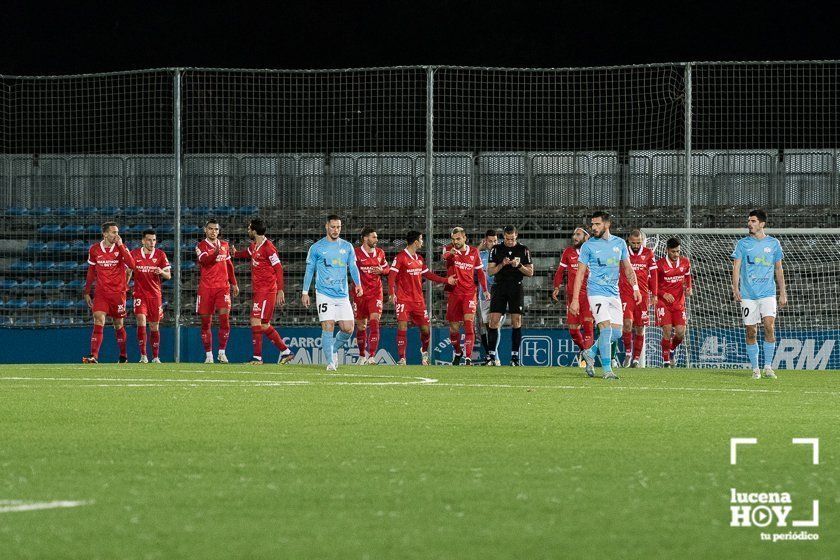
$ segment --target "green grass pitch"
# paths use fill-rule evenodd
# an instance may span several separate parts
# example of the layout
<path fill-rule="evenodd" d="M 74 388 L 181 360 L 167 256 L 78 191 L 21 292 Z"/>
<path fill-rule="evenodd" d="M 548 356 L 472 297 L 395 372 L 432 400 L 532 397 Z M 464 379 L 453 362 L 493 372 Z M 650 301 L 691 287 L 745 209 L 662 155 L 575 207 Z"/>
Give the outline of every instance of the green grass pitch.
<path fill-rule="evenodd" d="M 457 558 L 840 558 L 840 386 L 838 372 L 779 372 L 779 380 L 752 380 L 747 371 L 623 369 L 619 382 L 585 378 L 581 369 L 342 366 L 337 374 L 327 374 L 321 366 L 173 365 L 1 366 L 0 374 L 0 558 L 163 558 Z M 819 500 L 819 527 L 806 529 L 820 540 L 767 542 L 760 535 L 803 531 L 789 527 L 730 527 L 730 488 L 743 492 L 788 492 L 793 499 L 791 519 L 810 519 L 812 498 Z M 738 447 L 738 464 L 729 465 L 732 437 L 757 437 L 758 444 Z M 813 465 L 811 445 L 792 445 L 791 438 L 820 438 L 819 465 Z"/>

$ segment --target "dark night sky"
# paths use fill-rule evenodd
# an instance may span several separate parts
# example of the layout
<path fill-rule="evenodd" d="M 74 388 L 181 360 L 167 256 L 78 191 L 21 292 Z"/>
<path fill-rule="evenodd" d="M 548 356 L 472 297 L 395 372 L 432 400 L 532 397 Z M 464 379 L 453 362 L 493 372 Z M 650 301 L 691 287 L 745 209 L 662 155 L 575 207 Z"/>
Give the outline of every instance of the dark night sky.
<path fill-rule="evenodd" d="M 595 1 L 511 2 L 501 6 L 485 2 L 391 2 L 344 3 L 337 6 L 315 0 L 244 5 L 231 2 L 161 7 L 152 4 L 112 3 L 85 10 L 79 2 L 59 9 L 36 1 L 4 3 L 0 32 L 0 74 L 52 74 L 179 66 L 262 68 L 332 68 L 383 65 L 441 64 L 550 67 L 700 60 L 775 60 L 840 58 L 840 38 L 834 26 L 835 13 L 816 4 L 731 3 L 715 5 L 677 1 L 663 5 L 639 2 L 608 3 Z"/>

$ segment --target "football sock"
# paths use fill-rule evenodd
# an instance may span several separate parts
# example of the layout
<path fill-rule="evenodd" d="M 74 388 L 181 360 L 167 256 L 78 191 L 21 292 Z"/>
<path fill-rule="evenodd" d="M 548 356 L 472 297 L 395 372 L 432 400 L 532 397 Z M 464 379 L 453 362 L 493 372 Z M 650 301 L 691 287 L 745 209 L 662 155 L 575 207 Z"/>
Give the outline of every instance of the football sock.
<path fill-rule="evenodd" d="M 636 360 L 640 359 L 641 353 L 644 347 L 645 341 L 645 333 L 633 333 L 633 348 L 632 359 Z"/>
<path fill-rule="evenodd" d="M 160 330 L 152 330 L 150 333 L 151 344 L 152 350 L 153 358 L 159 358 L 160 342 Z"/>
<path fill-rule="evenodd" d="M 206 353 L 212 351 L 212 333 L 211 328 L 212 316 L 201 316 L 201 337 L 203 346 Z"/>
<path fill-rule="evenodd" d="M 407 330 L 399 329 L 397 331 L 397 343 L 398 355 L 400 359 L 404 359 L 406 356 Z"/>
<path fill-rule="evenodd" d="M 261 325 L 251 326 L 252 335 L 253 357 L 254 359 L 261 360 L 262 358 L 262 341 L 263 331 Z"/>
<path fill-rule="evenodd" d="M 127 350 L 126 346 L 127 342 L 127 333 L 124 326 L 115 330 L 115 337 L 118 345 L 119 351 L 119 355 L 122 357 L 127 356 Z"/>
<path fill-rule="evenodd" d="M 361 358 L 366 356 L 367 328 L 356 328 L 356 335 L 357 339 L 358 353 L 359 357 Z"/>
<path fill-rule="evenodd" d="M 147 355 L 147 343 L 146 336 L 147 332 L 145 326 L 141 326 L 137 325 L 137 339 L 139 351 L 142 357 L 143 356 Z"/>
<path fill-rule="evenodd" d="M 99 352 L 103 341 L 103 335 L 104 327 L 100 325 L 94 325 L 92 334 L 91 339 L 90 350 L 90 354 L 98 359 Z"/>
<path fill-rule="evenodd" d="M 756 342 L 752 344 L 747 344 L 746 347 L 747 353 L 752 369 L 757 369 L 759 366 L 759 346 Z"/>
<path fill-rule="evenodd" d="M 464 323 L 465 335 L 465 339 L 464 350 L 466 359 L 467 358 L 471 360 L 475 342 L 475 337 L 474 320 L 465 320 Z"/>
<path fill-rule="evenodd" d="M 512 356 L 516 357 L 518 358 L 522 340 L 522 331 L 521 327 L 517 328 L 511 328 L 511 342 Z"/>
<path fill-rule="evenodd" d="M 377 352 L 380 338 L 380 325 L 379 320 L 374 319 L 370 319 L 368 324 L 370 332 L 368 338 L 368 355 L 373 358 Z"/>
<path fill-rule="evenodd" d="M 450 341 L 453 348 L 454 355 L 461 355 L 462 351 L 460 341 L 460 332 L 454 332 L 450 330 Z"/>
<path fill-rule="evenodd" d="M 218 332 L 219 336 L 219 349 L 223 354 L 229 339 L 231 329 L 230 324 L 230 319 L 229 314 L 219 314 L 219 324 L 220 324 Z"/>
<path fill-rule="evenodd" d="M 601 356 L 601 364 L 605 372 L 609 372 L 612 368 L 611 363 L 611 349 L 613 328 L 605 328 L 600 331 L 597 343 L 598 349 Z"/>
<path fill-rule="evenodd" d="M 775 342 L 769 342 L 765 341 L 763 344 L 764 354 L 764 359 L 765 367 L 772 367 L 775 351 L 776 346 Z"/>
<path fill-rule="evenodd" d="M 278 331 L 273 326 L 269 325 L 268 328 L 263 331 L 270 342 L 282 352 L 288 351 L 288 346 L 284 342 Z"/>
<path fill-rule="evenodd" d="M 633 335 L 632 331 L 627 331 L 622 333 L 622 341 L 624 346 L 625 356 L 632 356 L 634 347 L 633 339 Z"/>
<path fill-rule="evenodd" d="M 322 345 L 321 345 L 324 356 L 327 364 L 333 364 L 333 353 L 332 351 L 334 343 L 333 338 L 333 331 L 322 331 L 322 335 L 321 339 Z"/>

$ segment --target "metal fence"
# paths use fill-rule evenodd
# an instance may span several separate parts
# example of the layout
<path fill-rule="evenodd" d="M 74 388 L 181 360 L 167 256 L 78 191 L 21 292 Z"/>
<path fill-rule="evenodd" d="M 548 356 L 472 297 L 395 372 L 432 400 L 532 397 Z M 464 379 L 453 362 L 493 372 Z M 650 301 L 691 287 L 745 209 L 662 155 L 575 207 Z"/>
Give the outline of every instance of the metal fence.
<path fill-rule="evenodd" d="M 407 229 L 427 231 L 427 259 L 434 261 L 452 226 L 465 226 L 475 243 L 485 229 L 514 224 L 534 255 L 537 273 L 527 284 L 528 326 L 558 326 L 564 322 L 562 308 L 550 300 L 551 277 L 570 232 L 594 206 L 613 212 L 619 232 L 631 227 L 731 227 L 740 225 L 749 206 L 766 206 L 776 227 L 839 226 L 840 62 L 768 62 L 764 63 L 689 63 L 582 69 L 503 69 L 448 67 L 412 67 L 305 71 L 173 69 L 57 77 L 0 76 L 0 326 L 84 325 L 90 321 L 81 295 L 86 247 L 99 237 L 99 223 L 114 218 L 135 245 L 144 226 L 155 226 L 164 249 L 177 264 L 174 279 L 165 286 L 169 322 L 192 324 L 197 273 L 191 254 L 208 216 L 221 220 L 223 236 L 241 245 L 249 216 L 264 216 L 285 263 L 290 303 L 280 317 L 285 324 L 314 324 L 316 317 L 297 301 L 308 246 L 323 234 L 324 216 L 335 211 L 344 218 L 344 236 L 356 241 L 362 226 L 374 226 L 389 257 L 401 249 Z M 234 322 L 247 322 L 248 266 L 242 261 L 236 269 L 245 290 L 234 307 Z M 429 290 L 433 320 L 442 321 L 444 300 L 438 290 Z"/>

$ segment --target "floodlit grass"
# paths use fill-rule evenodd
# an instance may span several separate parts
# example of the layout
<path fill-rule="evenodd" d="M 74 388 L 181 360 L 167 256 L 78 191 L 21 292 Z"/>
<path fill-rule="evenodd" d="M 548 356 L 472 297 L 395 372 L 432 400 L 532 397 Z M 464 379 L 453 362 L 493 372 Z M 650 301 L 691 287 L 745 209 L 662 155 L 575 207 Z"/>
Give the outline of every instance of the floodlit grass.
<path fill-rule="evenodd" d="M 617 383 L 585 378 L 581 369 L 342 366 L 337 374 L 328 376 L 320 366 L 168 365 L 0 366 L 0 508 L 60 500 L 89 502 L 77 507 L 0 513 L 0 557 L 5 558 L 675 558 L 840 558 L 840 467 L 840 379 L 837 372 L 779 372 L 779 380 L 752 380 L 747 371 L 622 369 Z M 820 500 L 820 527 L 806 529 L 821 536 L 818 542 L 762 542 L 760 533 L 802 532 L 793 527 L 730 528 L 730 488 L 745 492 L 789 492 L 794 503 L 789 519 L 810 519 L 812 498 Z M 740 447 L 738 465 L 730 466 L 730 437 L 758 437 L 758 445 Z M 811 447 L 790 444 L 793 437 L 820 437 L 820 465 L 811 465 Z"/>

